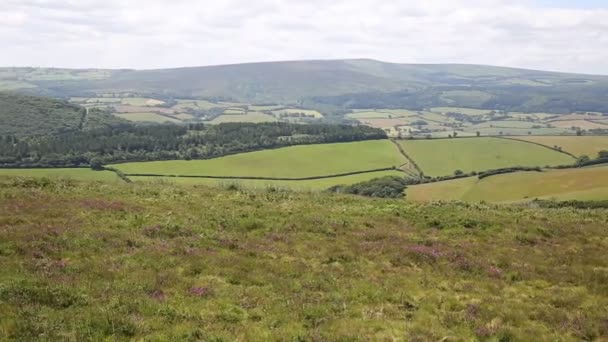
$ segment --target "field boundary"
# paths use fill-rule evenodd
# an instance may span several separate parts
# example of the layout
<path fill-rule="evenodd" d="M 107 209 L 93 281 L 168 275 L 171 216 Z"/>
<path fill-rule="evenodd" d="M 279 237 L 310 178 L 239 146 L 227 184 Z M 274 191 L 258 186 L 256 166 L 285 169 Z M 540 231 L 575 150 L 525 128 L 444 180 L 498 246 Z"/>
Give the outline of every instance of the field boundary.
<path fill-rule="evenodd" d="M 334 178 L 353 175 L 386 171 L 392 171 L 405 172 L 401 170 L 399 170 L 395 166 L 391 167 L 351 172 L 336 174 L 325 175 L 321 176 L 299 177 L 294 178 L 292 177 L 269 177 L 247 176 L 221 176 L 199 175 L 181 175 L 159 174 L 135 173 L 131 173 L 123 174 L 126 178 L 131 177 L 159 177 L 182 178 L 192 178 L 215 179 L 242 180 L 248 180 L 291 181 L 301 181 Z"/>
<path fill-rule="evenodd" d="M 389 139 L 397 148 L 404 158 L 411 163 L 418 172 L 418 177 L 422 178 L 424 174 L 420 167 L 419 166 L 405 151 L 402 146 L 393 139 Z"/>
<path fill-rule="evenodd" d="M 512 137 L 497 137 L 501 139 L 502 139 L 518 141 L 528 143 L 547 148 L 551 150 L 565 154 L 575 159 L 575 160 L 579 157 L 577 157 L 573 154 L 569 152 L 551 147 L 550 146 L 535 142 L 525 140 Z"/>

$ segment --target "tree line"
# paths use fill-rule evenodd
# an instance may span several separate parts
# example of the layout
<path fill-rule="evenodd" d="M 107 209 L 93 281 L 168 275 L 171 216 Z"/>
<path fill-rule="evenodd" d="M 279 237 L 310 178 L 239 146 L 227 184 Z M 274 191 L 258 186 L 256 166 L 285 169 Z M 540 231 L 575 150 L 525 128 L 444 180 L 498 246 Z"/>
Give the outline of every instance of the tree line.
<path fill-rule="evenodd" d="M 98 167 L 103 164 L 134 161 L 144 161 L 178 159 L 205 159 L 238 153 L 293 145 L 358 141 L 388 138 L 383 130 L 364 126 L 305 124 L 277 123 L 224 123 L 217 125 L 196 124 L 188 125 L 159 125 L 139 126 L 124 124 L 87 131 L 76 131 L 53 135 L 33 137 L 23 137 L 12 135 L 0 136 L 0 167 L 68 167 L 89 166 Z"/>

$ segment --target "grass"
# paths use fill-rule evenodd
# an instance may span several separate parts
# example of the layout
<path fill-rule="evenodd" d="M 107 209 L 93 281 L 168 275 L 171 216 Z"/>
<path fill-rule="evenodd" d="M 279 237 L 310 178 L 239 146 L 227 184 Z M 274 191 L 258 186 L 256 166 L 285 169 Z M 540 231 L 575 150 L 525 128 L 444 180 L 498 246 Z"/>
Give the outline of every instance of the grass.
<path fill-rule="evenodd" d="M 176 119 L 150 112 L 144 112 L 140 113 L 115 113 L 114 115 L 127 120 L 137 122 L 151 122 L 160 123 L 169 122 L 176 123 L 181 121 Z"/>
<path fill-rule="evenodd" d="M 403 140 L 399 142 L 408 154 L 420 167 L 426 176 L 443 176 L 453 174 L 455 170 L 461 170 L 465 172 L 480 171 L 515 166 L 538 166 L 572 164 L 575 160 L 568 155 L 543 147 L 523 142 L 506 139 L 481 137 L 481 138 L 446 139 L 428 140 Z"/>
<path fill-rule="evenodd" d="M 209 179 L 199 178 L 156 177 L 130 177 L 131 180 L 138 182 L 165 182 L 171 184 L 204 185 L 218 187 L 226 187 L 235 186 L 239 188 L 254 189 L 267 189 L 271 188 L 282 189 L 288 189 L 298 191 L 314 191 L 325 190 L 336 185 L 349 185 L 373 179 L 374 178 L 389 176 L 394 176 L 405 177 L 404 173 L 396 171 L 380 171 L 378 172 L 367 173 L 331 178 L 326 178 L 313 180 L 291 181 L 246 180 Z"/>
<path fill-rule="evenodd" d="M 102 184 L 53 182 L 49 184 L 0 182 L 0 335 L 2 340 L 101 340 L 314 341 L 397 340 L 420 341 L 447 339 L 513 341 L 537 339 L 554 341 L 601 340 L 607 339 L 608 277 L 606 210 L 540 209 L 525 207 L 450 204 L 432 205 L 408 204 L 400 200 L 369 199 L 317 193 L 313 194 L 283 192 L 226 190 L 158 184 L 123 184 L 110 187 Z"/>
<path fill-rule="evenodd" d="M 127 174 L 144 173 L 166 175 L 187 175 L 269 177 L 275 177 L 296 178 L 327 175 L 399 166 L 405 162 L 395 146 L 389 140 L 376 140 L 359 142 L 293 146 L 277 149 L 244 153 L 207 160 L 194 160 L 188 161 L 182 160 L 145 162 L 118 164 L 113 166 Z"/>
<path fill-rule="evenodd" d="M 112 181 L 119 181 L 119 179 L 115 173 L 108 171 L 94 171 L 88 168 L 55 168 L 53 169 L 0 169 L 0 177 L 34 177 L 39 178 L 43 177 L 50 178 L 65 178 L 77 180 L 89 180 Z"/>
<path fill-rule="evenodd" d="M 479 116 L 483 115 L 488 114 L 492 111 L 491 110 L 479 109 L 470 108 L 452 107 L 435 107 L 430 109 L 430 111 L 438 113 L 446 113 L 451 112 L 458 113 L 466 115 L 475 116 Z"/>
<path fill-rule="evenodd" d="M 518 139 L 534 142 L 551 147 L 558 146 L 562 148 L 563 150 L 576 156 L 586 155 L 592 158 L 597 157 L 598 153 L 603 150 L 608 150 L 608 136 L 533 136 L 529 137 L 522 137 Z"/>
<path fill-rule="evenodd" d="M 164 101 L 148 98 L 135 97 L 133 98 L 122 98 L 121 103 L 125 105 L 136 106 L 155 106 L 164 104 Z"/>
<path fill-rule="evenodd" d="M 491 128 L 479 128 L 475 129 L 467 126 L 466 130 L 470 132 L 480 132 L 481 135 L 500 136 L 510 136 L 508 135 L 517 136 L 540 135 L 554 135 L 558 134 L 573 133 L 572 131 L 569 132 L 568 129 L 562 128 L 535 128 L 537 129 L 529 128 L 499 128 L 495 127 Z"/>
<path fill-rule="evenodd" d="M 504 120 L 500 121 L 496 121 L 488 121 L 481 123 L 468 127 L 468 129 L 474 130 L 472 129 L 489 128 L 493 127 L 496 128 L 520 128 L 531 129 L 535 126 L 547 127 L 546 125 L 541 123 L 522 121 L 518 121 L 514 120 L 510 121 Z"/>
<path fill-rule="evenodd" d="M 247 114 L 239 115 L 231 114 L 227 114 L 221 115 L 208 122 L 214 124 L 229 122 L 251 122 L 255 123 L 266 122 L 274 122 L 278 120 L 274 116 L 262 113 L 254 112 L 248 112 Z"/>
<path fill-rule="evenodd" d="M 319 118 L 323 118 L 323 114 L 315 110 L 304 109 L 294 108 L 289 108 L 281 110 L 273 112 L 277 115 L 280 115 L 281 113 L 290 114 L 303 114 L 310 117 Z"/>
<path fill-rule="evenodd" d="M 593 129 L 597 128 L 604 129 L 608 129 L 608 125 L 584 120 L 566 120 L 562 121 L 552 121 L 548 123 L 555 127 L 566 128 L 577 127 L 581 129 Z"/>
<path fill-rule="evenodd" d="M 476 177 L 419 185 L 410 187 L 406 190 L 407 198 L 413 201 L 456 200 L 463 200 L 469 202 L 485 201 L 490 202 L 511 202 L 531 200 L 535 198 L 554 198 L 562 200 L 608 200 L 608 166 L 590 168 L 550 170 L 541 173 L 537 172 L 520 172 L 487 177 L 480 180 Z"/>

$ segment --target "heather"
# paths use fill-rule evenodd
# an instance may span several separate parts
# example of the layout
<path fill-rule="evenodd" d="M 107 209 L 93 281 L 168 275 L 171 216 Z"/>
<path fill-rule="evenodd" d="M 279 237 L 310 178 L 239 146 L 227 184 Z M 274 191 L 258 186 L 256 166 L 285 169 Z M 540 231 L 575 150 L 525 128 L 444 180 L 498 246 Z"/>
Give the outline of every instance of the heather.
<path fill-rule="evenodd" d="M 456 203 L 409 204 L 402 199 L 379 199 L 328 193 L 297 193 L 271 189 L 258 191 L 161 184 L 133 184 L 6 178 L 0 180 L 0 340 L 160 340 L 263 341 L 271 340 L 334 341 L 378 340 L 504 340 L 600 340 L 608 337 L 608 210 L 569 207 L 543 208 L 536 205 L 495 205 Z"/>

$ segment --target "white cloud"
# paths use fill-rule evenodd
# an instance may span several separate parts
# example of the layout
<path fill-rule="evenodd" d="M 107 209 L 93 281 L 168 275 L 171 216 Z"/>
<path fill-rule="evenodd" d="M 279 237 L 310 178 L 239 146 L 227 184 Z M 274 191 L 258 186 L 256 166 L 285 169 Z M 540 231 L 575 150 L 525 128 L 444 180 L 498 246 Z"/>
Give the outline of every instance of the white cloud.
<path fill-rule="evenodd" d="M 165 1 L 161 0 L 3 0 L 0 4 L 0 39 L 3 43 L 0 65 L 64 66 L 69 67 L 154 68 L 277 60 L 342 58 L 373 58 L 387 61 L 410 63 L 471 63 L 608 74 L 608 9 L 534 7 L 531 1 L 483 0 L 429 0 L 425 1 L 337 0 L 332 1 L 312 0 L 222 0 L 212 1 L 178 0 Z"/>

